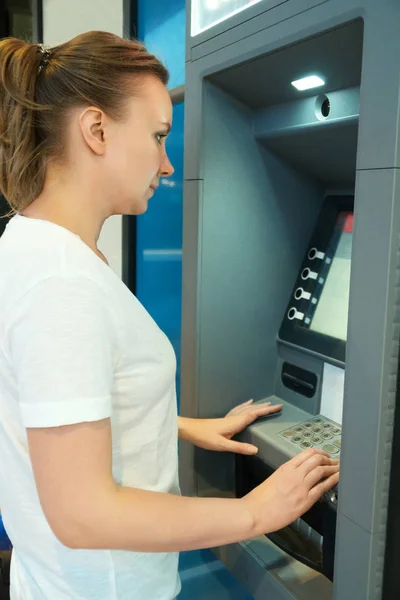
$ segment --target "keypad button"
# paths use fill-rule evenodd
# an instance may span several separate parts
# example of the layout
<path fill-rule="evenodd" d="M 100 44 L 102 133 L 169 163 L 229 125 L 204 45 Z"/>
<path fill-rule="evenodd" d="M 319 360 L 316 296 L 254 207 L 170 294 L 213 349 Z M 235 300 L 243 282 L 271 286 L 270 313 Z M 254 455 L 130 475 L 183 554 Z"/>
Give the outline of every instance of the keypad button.
<path fill-rule="evenodd" d="M 312 422 L 315 423 L 322 423 L 323 421 L 323 419 L 319 417 L 317 417 L 313 419 Z"/>
<path fill-rule="evenodd" d="M 301 426 L 296 426 L 294 429 L 295 432 L 303 432 L 303 427 Z"/>
<path fill-rule="evenodd" d="M 322 439 L 320 436 L 313 436 L 311 440 L 313 444 L 321 444 L 323 440 Z"/>
<path fill-rule="evenodd" d="M 307 439 L 311 438 L 312 434 L 312 432 L 305 430 L 307 431 L 304 431 L 302 435 L 303 435 L 303 438 Z"/>
<path fill-rule="evenodd" d="M 303 441 L 303 437 L 298 435 L 296 435 L 292 437 L 292 441 L 295 443 L 301 443 Z"/>
<path fill-rule="evenodd" d="M 335 435 L 337 435 L 341 434 L 341 429 L 340 427 L 336 427 L 332 429 L 332 433 Z"/>
<path fill-rule="evenodd" d="M 329 430 L 333 428 L 333 425 L 329 423 L 324 423 L 323 422 L 322 427 L 325 430 Z"/>
<path fill-rule="evenodd" d="M 313 427 L 313 423 L 309 422 L 305 422 L 307 423 L 303 423 L 303 427 L 306 429 L 309 429 Z"/>
<path fill-rule="evenodd" d="M 283 436 L 287 438 L 289 438 L 293 436 L 294 435 L 294 431 L 293 430 L 289 430 L 284 432 L 283 431 Z"/>
<path fill-rule="evenodd" d="M 311 447 L 311 443 L 307 441 L 305 441 L 300 444 L 302 448 L 306 449 Z"/>
<path fill-rule="evenodd" d="M 341 447 L 341 438 L 340 438 L 336 440 L 332 443 L 340 449 Z"/>
<path fill-rule="evenodd" d="M 321 435 L 321 437 L 325 440 L 329 440 L 333 438 L 332 434 L 328 431 L 324 431 Z"/>
<path fill-rule="evenodd" d="M 323 446 L 322 449 L 330 454 L 337 454 L 339 451 L 339 449 L 335 446 L 331 444 L 327 444 Z"/>
<path fill-rule="evenodd" d="M 321 433 L 322 429 L 322 427 L 320 426 L 316 426 L 314 427 L 313 427 L 312 431 L 316 434 L 317 434 Z"/>

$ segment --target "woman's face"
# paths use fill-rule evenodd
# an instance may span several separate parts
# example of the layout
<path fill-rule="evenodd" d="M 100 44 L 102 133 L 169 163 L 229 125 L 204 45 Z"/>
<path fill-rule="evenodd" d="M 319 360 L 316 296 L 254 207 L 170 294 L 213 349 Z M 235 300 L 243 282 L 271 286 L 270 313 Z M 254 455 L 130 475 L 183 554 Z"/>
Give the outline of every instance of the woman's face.
<path fill-rule="evenodd" d="M 159 79 L 151 75 L 146 75 L 141 80 L 137 94 L 129 100 L 126 117 L 122 122 L 109 122 L 105 132 L 105 151 L 102 158 L 100 179 L 104 182 L 104 191 L 107 196 L 106 201 L 111 214 L 122 214 L 139 215 L 147 210 L 149 200 L 158 186 L 161 177 L 170 177 L 174 171 L 166 152 L 165 144 L 172 122 L 172 105 L 167 89 Z"/>

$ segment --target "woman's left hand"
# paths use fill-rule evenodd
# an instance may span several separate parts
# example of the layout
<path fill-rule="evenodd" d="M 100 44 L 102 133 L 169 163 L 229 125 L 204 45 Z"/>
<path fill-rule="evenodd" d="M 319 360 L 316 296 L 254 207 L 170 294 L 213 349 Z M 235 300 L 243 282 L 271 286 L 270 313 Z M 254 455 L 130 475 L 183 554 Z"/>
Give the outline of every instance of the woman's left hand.
<path fill-rule="evenodd" d="M 271 403 L 254 404 L 251 400 L 233 408 L 224 418 L 210 419 L 188 419 L 180 417 L 179 422 L 180 438 L 188 441 L 199 447 L 209 450 L 224 452 L 232 452 L 247 455 L 253 455 L 258 452 L 258 448 L 253 445 L 232 440 L 233 436 L 241 432 L 258 418 L 264 416 L 276 413 L 281 410 L 282 405 L 271 405 Z"/>

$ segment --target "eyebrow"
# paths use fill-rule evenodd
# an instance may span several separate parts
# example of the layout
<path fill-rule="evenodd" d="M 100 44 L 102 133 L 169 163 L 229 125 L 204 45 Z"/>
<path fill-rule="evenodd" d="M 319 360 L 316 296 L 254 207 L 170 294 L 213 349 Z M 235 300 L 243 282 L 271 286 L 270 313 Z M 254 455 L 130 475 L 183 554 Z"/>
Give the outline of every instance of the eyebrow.
<path fill-rule="evenodd" d="M 171 131 L 171 127 L 172 127 L 170 122 L 168 121 L 165 121 L 161 122 L 163 126 L 164 125 L 165 125 L 167 129 L 167 133 L 169 133 Z"/>

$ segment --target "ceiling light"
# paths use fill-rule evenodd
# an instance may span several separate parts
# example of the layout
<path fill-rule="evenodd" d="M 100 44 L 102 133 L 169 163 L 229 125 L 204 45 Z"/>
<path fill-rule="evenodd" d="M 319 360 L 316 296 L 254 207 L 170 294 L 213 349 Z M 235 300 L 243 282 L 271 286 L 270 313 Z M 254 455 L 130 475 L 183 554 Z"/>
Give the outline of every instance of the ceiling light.
<path fill-rule="evenodd" d="M 325 81 L 316 75 L 312 75 L 292 82 L 292 85 L 298 89 L 298 90 L 302 91 L 325 85 Z"/>

